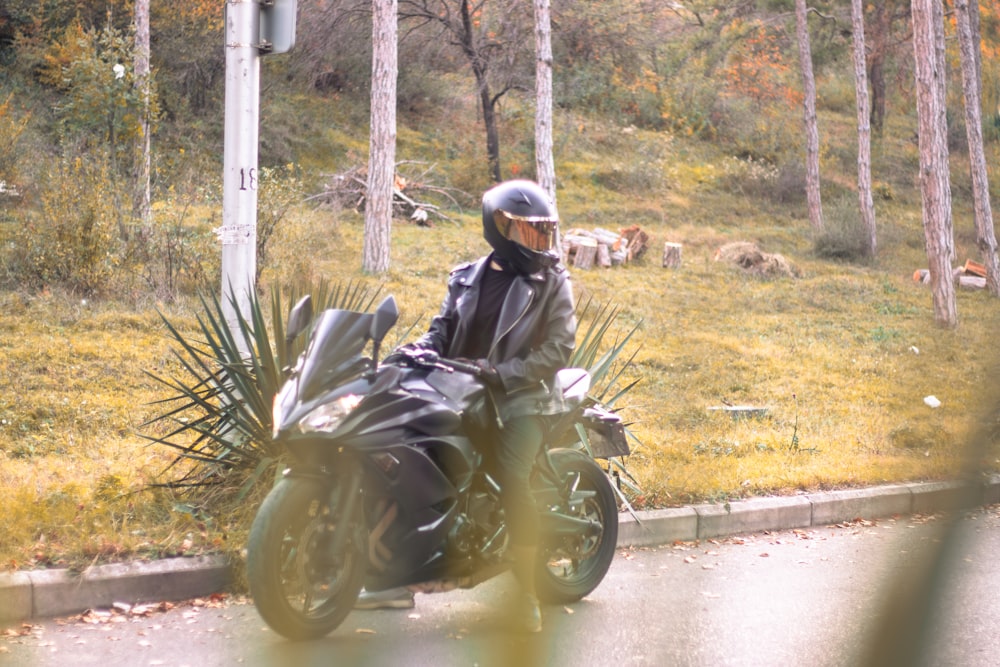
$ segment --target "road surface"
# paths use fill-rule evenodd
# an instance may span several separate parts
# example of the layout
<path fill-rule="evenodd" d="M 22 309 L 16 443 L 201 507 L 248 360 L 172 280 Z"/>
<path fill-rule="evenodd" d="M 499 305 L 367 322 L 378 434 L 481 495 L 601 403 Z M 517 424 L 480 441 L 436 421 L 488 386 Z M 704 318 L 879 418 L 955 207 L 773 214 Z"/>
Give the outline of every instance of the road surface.
<path fill-rule="evenodd" d="M 514 583 L 507 574 L 472 590 L 417 596 L 416 609 L 353 612 L 342 626 L 321 641 L 289 643 L 267 628 L 247 600 L 230 598 L 183 603 L 164 612 L 156 606 L 102 610 L 66 619 L 53 619 L 8 629 L 0 639 L 0 666 L 214 666 L 404 665 L 413 667 L 508 666 L 792 666 L 886 665 L 890 656 L 905 664 L 975 667 L 1000 664 L 1000 570 L 995 562 L 1000 549 L 1000 507 L 960 514 L 954 522 L 944 517 L 910 517 L 619 551 L 606 579 L 598 589 L 578 604 L 544 608 L 545 629 L 540 635 L 526 636 L 506 629 L 502 610 Z M 921 599 L 922 584 L 933 584 L 932 620 L 907 615 L 926 608 Z M 945 568 L 932 568 L 943 551 L 947 556 Z"/>

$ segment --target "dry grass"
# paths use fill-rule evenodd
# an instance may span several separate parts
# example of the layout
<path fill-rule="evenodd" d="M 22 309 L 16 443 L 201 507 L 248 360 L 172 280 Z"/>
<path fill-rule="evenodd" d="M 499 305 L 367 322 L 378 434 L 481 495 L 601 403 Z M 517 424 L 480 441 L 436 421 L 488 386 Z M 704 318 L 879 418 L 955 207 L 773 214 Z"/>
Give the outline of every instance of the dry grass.
<path fill-rule="evenodd" d="M 960 328 L 945 332 L 932 324 L 930 292 L 909 280 L 913 270 L 923 266 L 919 196 L 894 181 L 894 198 L 879 201 L 881 256 L 873 266 L 834 263 L 816 258 L 801 203 L 778 203 L 753 188 L 736 188 L 714 148 L 591 124 L 571 141 L 572 159 L 561 156 L 560 212 L 567 226 L 615 228 L 637 223 L 652 235 L 652 247 L 644 260 L 615 269 L 572 272 L 577 295 L 620 305 L 622 331 L 641 321 L 634 375 L 642 380 L 626 400 L 626 414 L 641 442 L 627 463 L 645 491 L 636 504 L 648 507 L 896 481 L 951 478 L 961 471 L 964 445 L 979 408 L 979 392 L 991 383 L 1000 313 L 997 302 L 981 291 L 959 293 Z M 172 456 L 138 438 L 136 428 L 157 411 L 148 404 L 165 396 L 144 370 L 169 376 L 174 369 L 168 341 L 154 304 L 84 303 L 70 295 L 5 293 L 0 296 L 0 502 L 5 529 L 0 535 L 0 568 L 16 568 L 241 548 L 253 503 L 208 512 L 166 492 L 148 490 Z M 324 278 L 367 281 L 396 296 L 402 311 L 400 331 L 415 320 L 420 330 L 438 307 L 450 267 L 486 251 L 477 217 L 468 213 L 430 229 L 400 223 L 394 228 L 392 271 L 379 281 L 360 275 L 362 221 L 357 214 L 301 208 L 289 215 L 276 233 L 265 283 Z M 761 279 L 714 258 L 720 245 L 746 240 L 791 262 L 798 277 Z M 977 257 L 967 211 L 957 210 L 958 260 Z M 767 407 L 766 417 L 738 422 L 712 408 L 727 403 Z M 658 266 L 664 241 L 683 243 L 683 265 L 675 271 Z M 193 301 L 161 306 L 174 323 L 191 324 Z M 879 159 L 890 165 L 909 147 L 885 148 Z M 996 450 L 981 465 L 990 471 L 1000 467 Z M 942 400 L 937 410 L 924 405 L 929 394 Z M 619 164 L 608 163 L 607 155 L 625 155 Z"/>

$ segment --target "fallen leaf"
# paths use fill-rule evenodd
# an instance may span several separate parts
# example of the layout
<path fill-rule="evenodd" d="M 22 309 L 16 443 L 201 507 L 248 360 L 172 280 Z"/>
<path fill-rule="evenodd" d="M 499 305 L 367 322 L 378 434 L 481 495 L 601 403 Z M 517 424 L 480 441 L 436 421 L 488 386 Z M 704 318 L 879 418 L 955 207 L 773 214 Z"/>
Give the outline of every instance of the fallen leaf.
<path fill-rule="evenodd" d="M 356 634 L 366 634 L 373 635 L 377 634 L 375 630 L 366 628 L 359 628 L 355 630 Z"/>
<path fill-rule="evenodd" d="M 697 560 L 697 556 L 689 556 L 684 558 L 684 562 L 687 563 L 693 563 Z"/>
<path fill-rule="evenodd" d="M 569 607 L 565 607 L 563 608 L 565 613 L 571 615 L 575 613 L 573 609 Z"/>
<path fill-rule="evenodd" d="M 769 557 L 769 553 L 765 552 L 760 554 L 759 553 L 759 557 L 765 558 Z"/>

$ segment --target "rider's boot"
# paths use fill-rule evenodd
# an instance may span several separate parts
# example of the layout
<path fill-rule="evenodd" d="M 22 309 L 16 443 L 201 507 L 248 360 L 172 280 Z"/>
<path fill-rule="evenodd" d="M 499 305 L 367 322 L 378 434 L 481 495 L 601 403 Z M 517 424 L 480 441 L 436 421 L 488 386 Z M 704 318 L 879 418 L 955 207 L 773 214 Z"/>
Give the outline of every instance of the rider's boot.
<path fill-rule="evenodd" d="M 542 616 L 535 590 L 535 577 L 537 553 L 537 548 L 533 546 L 516 546 L 511 548 L 516 576 L 521 586 L 521 596 L 514 610 L 515 615 L 513 620 L 518 629 L 525 632 L 534 633 L 540 632 L 542 628 Z"/>

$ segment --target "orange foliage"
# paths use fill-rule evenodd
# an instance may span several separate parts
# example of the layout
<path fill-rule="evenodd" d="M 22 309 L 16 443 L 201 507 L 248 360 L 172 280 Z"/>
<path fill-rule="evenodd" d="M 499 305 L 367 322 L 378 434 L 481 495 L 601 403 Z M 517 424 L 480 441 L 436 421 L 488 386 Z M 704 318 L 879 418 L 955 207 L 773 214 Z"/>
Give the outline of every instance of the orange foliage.
<path fill-rule="evenodd" d="M 79 21 L 73 21 L 65 30 L 59 41 L 52 42 L 43 56 L 43 64 L 38 73 L 40 82 L 58 89 L 64 89 L 68 84 L 63 72 L 75 61 L 80 59 L 80 50 L 90 48 L 91 40 Z"/>
<path fill-rule="evenodd" d="M 772 102 L 785 101 L 790 105 L 801 104 L 804 95 L 797 87 L 792 87 L 787 83 L 795 70 L 784 60 L 779 42 L 781 35 L 775 31 L 762 26 L 758 26 L 731 51 L 729 65 L 722 71 L 727 85 L 726 94 L 736 96 L 749 98 L 759 105 Z"/>
<path fill-rule="evenodd" d="M 155 16 L 153 23 L 158 26 L 159 31 L 175 30 L 186 31 L 194 30 L 196 34 L 201 34 L 224 31 L 224 3 L 217 0 L 186 0 L 183 2 L 155 3 L 152 10 Z"/>

